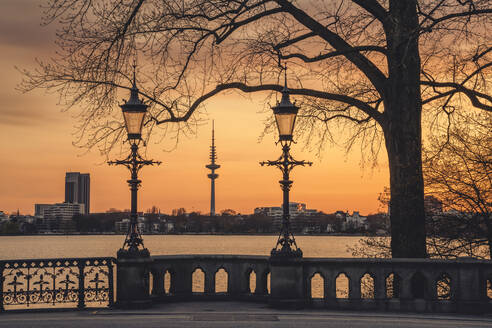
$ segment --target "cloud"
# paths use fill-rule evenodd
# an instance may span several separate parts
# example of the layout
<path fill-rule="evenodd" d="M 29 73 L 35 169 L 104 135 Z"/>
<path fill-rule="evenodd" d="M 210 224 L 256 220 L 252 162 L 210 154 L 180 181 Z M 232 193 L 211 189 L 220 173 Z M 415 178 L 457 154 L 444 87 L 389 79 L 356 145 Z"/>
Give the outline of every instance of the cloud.
<path fill-rule="evenodd" d="M 44 49 L 52 48 L 55 37 L 55 26 L 41 27 L 42 9 L 40 5 L 43 1 L 23 0 L 2 0 L 0 15 L 0 47 L 5 46 L 12 46 L 32 48 L 37 48 L 37 51 L 43 52 Z"/>
<path fill-rule="evenodd" d="M 46 97 L 39 97 L 16 95 L 10 95 L 0 94 L 0 125 L 7 126 L 34 126 L 42 124 L 52 124 L 57 122 L 61 119 L 58 117 L 60 114 L 57 108 L 50 109 L 42 102 L 46 103 Z"/>

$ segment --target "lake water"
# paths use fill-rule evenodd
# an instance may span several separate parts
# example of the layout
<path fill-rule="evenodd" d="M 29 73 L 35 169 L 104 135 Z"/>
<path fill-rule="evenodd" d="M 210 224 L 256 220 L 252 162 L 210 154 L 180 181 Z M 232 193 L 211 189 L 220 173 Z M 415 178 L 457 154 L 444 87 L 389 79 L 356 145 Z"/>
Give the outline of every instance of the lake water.
<path fill-rule="evenodd" d="M 125 236 L 121 235 L 92 235 L 88 236 L 72 235 L 38 235 L 34 236 L 0 236 L 0 260 L 93 257 L 115 257 L 118 249 L 122 246 Z M 277 240 L 277 236 L 239 235 L 144 235 L 144 244 L 150 251 L 152 255 L 209 254 L 265 255 L 269 255 Z M 298 245 L 303 251 L 305 257 L 351 257 L 348 247 L 354 246 L 362 237 L 348 236 L 297 236 L 296 240 Z M 197 270 L 193 273 L 192 282 L 192 291 L 197 292 L 204 292 L 204 275 Z M 323 282 L 321 278 L 315 276 L 312 281 L 311 292 L 314 297 L 323 297 Z M 216 291 L 227 291 L 227 274 L 221 270 L 216 274 Z M 30 307 L 55 307 L 62 306 L 75 307 L 77 303 L 73 302 L 69 304 L 63 304 L 48 305 L 43 303 L 30 305 Z M 337 292 L 345 298 L 348 294 L 348 280 L 345 280 L 345 286 L 340 289 L 337 284 Z M 9 305 L 5 308 L 14 309 L 24 309 L 27 305 Z M 164 285 L 167 291 L 170 285 L 170 277 L 164 276 Z M 254 291 L 256 278 L 254 275 L 250 280 L 250 288 Z M 62 282 L 58 281 L 56 288 L 60 288 Z M 41 275 L 35 275 L 34 280 L 40 279 Z"/>
<path fill-rule="evenodd" d="M 118 249 L 123 245 L 124 235 L 92 235 L 88 236 L 70 235 L 52 235 L 40 236 L 0 236 L 0 260 L 15 259 L 27 259 L 73 257 L 115 257 Z M 233 236 L 215 235 L 144 235 L 144 243 L 152 255 L 207 254 L 269 255 L 270 251 L 276 243 L 277 236 L 238 235 Z M 351 257 L 351 253 L 346 250 L 350 246 L 354 246 L 361 237 L 355 236 L 297 236 L 296 240 L 298 245 L 303 251 L 305 257 Z"/>

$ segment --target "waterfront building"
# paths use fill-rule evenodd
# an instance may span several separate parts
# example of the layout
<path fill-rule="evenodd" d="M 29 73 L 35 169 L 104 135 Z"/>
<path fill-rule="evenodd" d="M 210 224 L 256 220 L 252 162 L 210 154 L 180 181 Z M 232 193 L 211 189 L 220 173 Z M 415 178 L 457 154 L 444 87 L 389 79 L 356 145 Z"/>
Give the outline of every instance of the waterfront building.
<path fill-rule="evenodd" d="M 292 226 L 294 230 L 302 230 L 309 220 L 311 218 L 318 216 L 320 212 L 315 209 L 307 209 L 306 204 L 304 203 L 293 202 L 289 202 L 289 210 L 291 222 Z M 279 229 L 281 225 L 282 219 L 283 211 L 282 207 L 258 207 L 254 209 L 254 214 L 264 215 L 272 218 L 272 225 L 273 229 Z"/>
<path fill-rule="evenodd" d="M 57 203 L 55 204 L 35 204 L 35 219 L 36 230 L 41 233 L 58 232 L 73 232 L 76 230 L 75 223 L 72 219 L 74 215 L 84 215 L 85 211 L 84 204 L 74 203 Z"/>
<path fill-rule="evenodd" d="M 90 212 L 90 177 L 89 173 L 71 172 L 66 172 L 65 183 L 65 203 L 78 203 L 84 205 L 84 213 L 82 214 L 88 215 Z"/>
<path fill-rule="evenodd" d="M 56 203 L 58 204 L 53 204 L 45 208 L 43 217 L 48 218 L 48 217 L 69 220 L 71 220 L 74 215 L 81 214 L 83 215 L 85 213 L 84 204 L 74 203 Z"/>
<path fill-rule="evenodd" d="M 45 210 L 54 205 L 52 204 L 35 204 L 35 213 L 34 215 L 38 217 L 44 217 Z"/>
<path fill-rule="evenodd" d="M 367 217 L 363 216 L 362 217 L 358 211 L 354 211 L 352 215 L 349 215 L 347 211 L 345 218 L 345 222 L 343 224 L 343 230 L 354 229 L 358 230 L 362 229 L 363 230 L 367 230 L 369 226 L 368 224 Z"/>
<path fill-rule="evenodd" d="M 115 222 L 115 231 L 119 233 L 127 233 L 129 228 L 130 222 L 131 221 L 127 218 L 126 218 L 119 221 Z"/>
<path fill-rule="evenodd" d="M 115 231 L 119 233 L 127 233 L 129 229 L 130 225 L 130 219 L 126 218 L 125 218 L 120 221 L 115 222 Z M 140 232 L 141 233 L 148 232 L 147 225 L 147 221 L 145 217 L 141 216 L 137 218 L 137 228 Z"/>

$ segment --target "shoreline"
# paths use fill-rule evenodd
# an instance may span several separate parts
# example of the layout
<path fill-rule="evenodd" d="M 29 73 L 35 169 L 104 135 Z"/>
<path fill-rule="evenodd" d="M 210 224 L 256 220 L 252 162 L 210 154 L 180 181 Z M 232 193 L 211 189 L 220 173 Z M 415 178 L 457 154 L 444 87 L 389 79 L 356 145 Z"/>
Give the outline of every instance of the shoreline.
<path fill-rule="evenodd" d="M 152 233 L 142 234 L 142 236 L 211 236 L 278 236 L 278 233 L 215 233 L 206 232 L 202 233 Z M 113 235 L 118 236 L 124 236 L 127 234 L 121 233 L 117 233 L 105 232 L 97 233 L 93 232 L 91 233 L 46 233 L 24 234 L 0 234 L 0 238 L 10 236 L 109 236 Z M 345 237 L 389 237 L 389 234 L 382 235 L 370 234 L 357 234 L 335 233 L 313 233 L 305 234 L 300 233 L 294 235 L 298 237 L 310 236 Z"/>

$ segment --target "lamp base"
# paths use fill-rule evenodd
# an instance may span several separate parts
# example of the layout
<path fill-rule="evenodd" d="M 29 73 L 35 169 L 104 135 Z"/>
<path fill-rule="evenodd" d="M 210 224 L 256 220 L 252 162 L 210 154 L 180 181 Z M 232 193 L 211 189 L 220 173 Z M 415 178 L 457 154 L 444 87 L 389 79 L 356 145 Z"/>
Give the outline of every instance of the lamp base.
<path fill-rule="evenodd" d="M 122 248 L 117 251 L 117 258 L 120 259 L 133 259 L 144 258 L 148 258 L 150 257 L 150 253 L 148 249 L 147 248 L 139 249 L 126 249 Z"/>
<path fill-rule="evenodd" d="M 285 248 L 277 249 L 275 248 L 271 250 L 271 258 L 280 259 L 298 258 L 302 258 L 303 257 L 303 253 L 301 249 L 299 248 L 298 248 L 294 250 L 290 248 Z"/>
<path fill-rule="evenodd" d="M 117 268 L 117 284 L 116 301 L 115 306 L 119 308 L 132 308 L 136 309 L 147 308 L 153 304 L 149 294 L 150 270 L 153 261 L 147 249 L 143 249 L 137 252 L 128 252 L 128 250 L 121 249 L 118 251 Z"/>
<path fill-rule="evenodd" d="M 287 257 L 274 257 L 272 256 L 269 261 L 271 272 L 271 294 L 269 299 L 269 303 L 271 307 L 286 309 L 299 309 L 306 305 L 305 292 L 305 288 L 303 280 L 304 273 L 303 268 L 303 262 L 301 258 Z"/>

